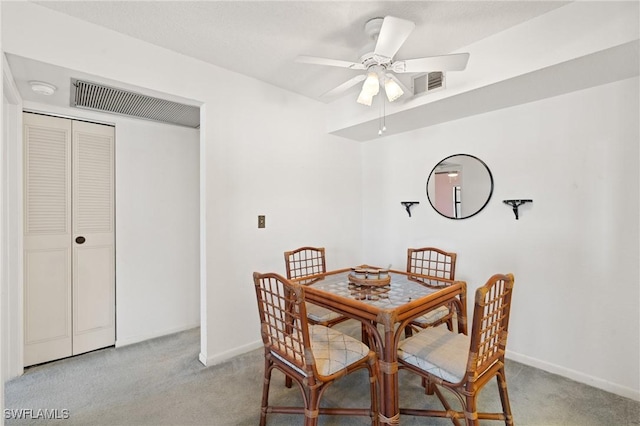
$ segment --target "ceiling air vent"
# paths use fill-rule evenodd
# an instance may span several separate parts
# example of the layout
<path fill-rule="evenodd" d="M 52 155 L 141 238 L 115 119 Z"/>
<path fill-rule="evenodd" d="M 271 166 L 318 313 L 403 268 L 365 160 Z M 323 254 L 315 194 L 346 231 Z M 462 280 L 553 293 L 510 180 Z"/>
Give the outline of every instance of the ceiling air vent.
<path fill-rule="evenodd" d="M 155 121 L 194 128 L 200 128 L 200 114 L 199 107 L 170 101 L 95 83 L 79 80 L 71 79 L 71 106 Z"/>
<path fill-rule="evenodd" d="M 437 71 L 418 75 L 413 78 L 413 95 L 419 95 L 439 89 L 444 88 L 444 84 L 445 80 L 443 72 Z"/>

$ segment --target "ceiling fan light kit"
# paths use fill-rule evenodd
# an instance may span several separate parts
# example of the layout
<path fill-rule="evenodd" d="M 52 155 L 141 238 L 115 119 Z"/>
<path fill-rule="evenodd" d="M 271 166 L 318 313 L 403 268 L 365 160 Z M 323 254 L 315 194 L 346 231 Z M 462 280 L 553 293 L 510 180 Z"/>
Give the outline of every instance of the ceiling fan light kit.
<path fill-rule="evenodd" d="M 363 84 L 362 91 L 367 94 L 371 96 L 376 96 L 379 92 L 379 80 L 378 76 L 376 72 L 370 72 L 367 77 Z"/>
<path fill-rule="evenodd" d="M 391 77 L 387 77 L 385 81 L 385 92 L 387 96 L 388 102 L 392 102 L 396 100 L 402 96 L 404 92 L 400 86 Z"/>
<path fill-rule="evenodd" d="M 373 94 L 372 96 L 368 96 L 364 91 L 361 91 L 356 101 L 360 104 L 367 106 L 371 106 L 373 99 Z"/>
<path fill-rule="evenodd" d="M 373 97 L 379 93 L 380 87 L 380 82 L 378 74 L 374 69 L 368 73 L 367 77 L 364 82 L 360 93 L 357 99 L 358 104 L 359 103 L 367 106 L 371 106 L 372 101 Z"/>
<path fill-rule="evenodd" d="M 373 41 L 367 44 L 360 55 L 360 62 L 354 62 L 310 56 L 298 56 L 295 62 L 332 66 L 357 70 L 366 70 L 366 77 L 362 75 L 353 78 L 324 94 L 323 96 L 338 96 L 364 80 L 357 102 L 370 107 L 373 99 L 383 85 L 388 101 L 393 102 L 409 92 L 392 73 L 422 73 L 434 71 L 460 71 L 465 69 L 469 58 L 469 53 L 463 53 L 394 61 L 394 57 L 415 27 L 414 22 L 391 16 L 387 16 L 383 18 L 374 18 L 366 22 L 363 30 Z"/>

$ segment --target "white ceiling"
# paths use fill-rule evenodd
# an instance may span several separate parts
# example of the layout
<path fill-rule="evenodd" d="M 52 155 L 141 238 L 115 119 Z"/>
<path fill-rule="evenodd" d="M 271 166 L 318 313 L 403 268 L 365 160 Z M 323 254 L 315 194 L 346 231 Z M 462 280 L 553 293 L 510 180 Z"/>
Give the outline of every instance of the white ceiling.
<path fill-rule="evenodd" d="M 331 100 L 319 96 L 356 75 L 357 71 L 293 62 L 297 55 L 311 55 L 358 62 L 358 51 L 369 41 L 363 30 L 364 23 L 372 18 L 390 15 L 414 21 L 417 26 L 395 57 L 402 59 L 440 55 L 463 50 L 465 46 L 562 6 L 568 2 L 552 1 L 370 1 L 334 2 L 312 1 L 119 1 L 46 1 L 37 3 L 46 7 L 248 76 L 303 95 L 326 102 Z M 357 87 L 347 94 L 355 97 Z"/>

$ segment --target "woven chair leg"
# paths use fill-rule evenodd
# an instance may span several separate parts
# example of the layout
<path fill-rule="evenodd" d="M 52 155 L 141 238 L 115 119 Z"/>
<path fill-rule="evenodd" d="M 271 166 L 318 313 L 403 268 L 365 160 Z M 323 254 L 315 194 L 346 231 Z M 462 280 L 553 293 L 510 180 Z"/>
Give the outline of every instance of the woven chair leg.
<path fill-rule="evenodd" d="M 434 393 L 435 385 L 427 380 L 424 376 L 422 379 L 422 386 L 425 390 L 425 395 L 433 395 Z"/>
<path fill-rule="evenodd" d="M 504 415 L 505 415 L 505 425 L 510 426 L 514 425 L 508 394 L 505 372 L 503 366 L 497 374 L 496 377 L 498 384 L 498 388 L 499 392 Z"/>
<path fill-rule="evenodd" d="M 310 389 L 308 401 L 305 407 L 305 417 L 304 426 L 317 426 L 319 413 L 320 392 L 318 388 Z"/>
<path fill-rule="evenodd" d="M 421 378 L 421 385 L 425 390 L 425 395 L 434 395 L 436 388 L 435 383 L 431 382 L 427 377 L 423 376 Z"/>
<path fill-rule="evenodd" d="M 265 357 L 265 368 L 263 382 L 263 389 L 261 405 L 261 411 L 260 426 L 266 426 L 266 418 L 268 407 L 268 400 L 271 374 L 272 370 L 271 366 L 271 362 Z"/>
<path fill-rule="evenodd" d="M 361 341 L 366 344 L 369 344 L 370 342 L 370 337 L 368 332 L 364 324 L 361 324 Z"/>
<path fill-rule="evenodd" d="M 446 325 L 449 331 L 453 332 L 454 331 L 453 326 L 453 317 L 451 317 L 446 321 Z"/>
<path fill-rule="evenodd" d="M 371 405 L 370 405 L 372 420 L 372 426 L 379 426 L 379 405 L 377 387 L 378 389 L 377 376 L 378 378 L 377 366 L 377 362 L 372 360 L 368 365 L 369 378 L 370 384 L 370 391 Z"/>
<path fill-rule="evenodd" d="M 467 426 L 479 426 L 479 422 L 478 418 L 476 396 L 474 395 L 467 395 L 466 398 L 466 406 L 464 411 L 466 423 Z"/>
<path fill-rule="evenodd" d="M 293 381 L 291 377 L 287 376 L 285 376 L 285 385 L 287 388 L 291 388 L 293 383 Z"/>

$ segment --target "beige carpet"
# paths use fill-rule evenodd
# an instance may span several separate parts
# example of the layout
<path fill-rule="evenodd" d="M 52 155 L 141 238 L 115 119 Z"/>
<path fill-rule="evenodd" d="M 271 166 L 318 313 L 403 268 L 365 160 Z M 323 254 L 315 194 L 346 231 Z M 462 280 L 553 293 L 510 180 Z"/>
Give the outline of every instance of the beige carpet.
<path fill-rule="evenodd" d="M 263 368 L 262 350 L 252 351 L 222 365 L 208 368 L 198 362 L 199 328 L 117 349 L 110 348 L 26 369 L 24 375 L 7 383 L 5 389 L 5 409 L 31 409 L 35 417 L 39 410 L 56 410 L 59 418 L 68 410 L 69 419 L 47 420 L 40 419 L 24 420 L 5 419 L 7 425 L 150 425 L 258 425 Z M 640 425 L 640 403 L 513 362 L 508 362 L 506 373 L 516 425 L 563 426 Z M 355 406 L 366 406 L 368 402 L 368 387 L 364 370 L 338 382 L 324 396 L 325 405 L 350 401 Z M 401 406 L 416 405 L 439 407 L 437 399 L 428 399 L 421 391 L 419 378 L 400 371 Z M 283 376 L 276 371 L 272 384 L 272 401 L 292 405 L 301 401 L 297 387 L 285 389 Z M 499 410 L 499 399 L 495 384 L 491 383 L 485 388 L 479 400 L 480 408 Z M 320 425 L 368 425 L 367 418 L 325 416 L 320 418 Z M 303 425 L 302 417 L 295 415 L 269 415 L 269 425 Z M 451 421 L 403 416 L 400 425 L 450 425 Z M 358 335 L 360 326 L 349 321 L 339 326 L 345 331 Z M 485 422 L 496 426 L 501 422 Z"/>

